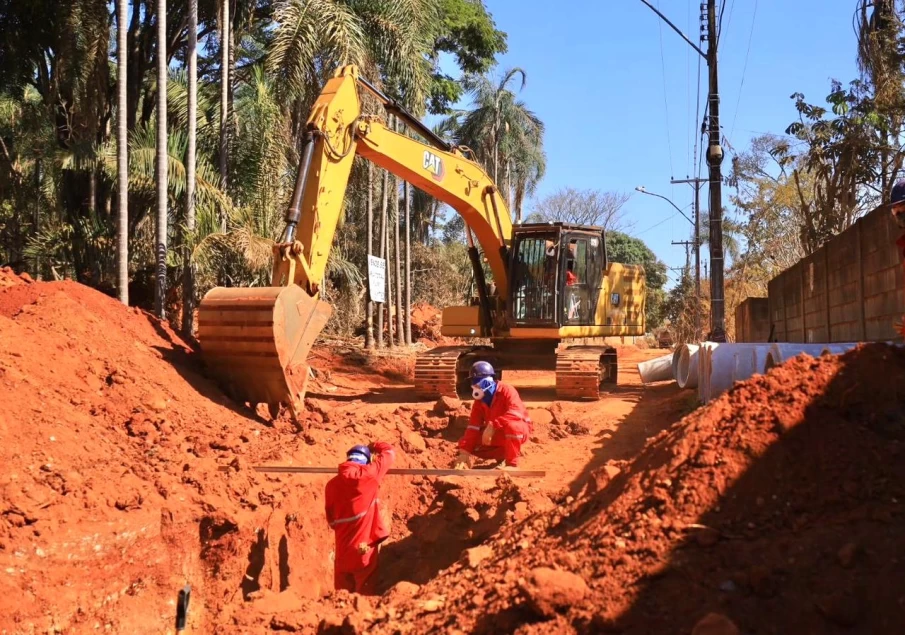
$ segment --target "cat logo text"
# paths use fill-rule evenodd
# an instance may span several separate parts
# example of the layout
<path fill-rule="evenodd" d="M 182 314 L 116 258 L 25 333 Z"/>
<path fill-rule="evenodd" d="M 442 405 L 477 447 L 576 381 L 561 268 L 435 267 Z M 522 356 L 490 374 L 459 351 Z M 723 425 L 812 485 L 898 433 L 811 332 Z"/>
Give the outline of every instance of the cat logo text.
<path fill-rule="evenodd" d="M 442 160 L 439 156 L 435 155 L 429 151 L 425 150 L 423 157 L 423 168 L 429 172 L 434 180 L 438 182 L 442 182 L 444 175 L 444 165 Z"/>

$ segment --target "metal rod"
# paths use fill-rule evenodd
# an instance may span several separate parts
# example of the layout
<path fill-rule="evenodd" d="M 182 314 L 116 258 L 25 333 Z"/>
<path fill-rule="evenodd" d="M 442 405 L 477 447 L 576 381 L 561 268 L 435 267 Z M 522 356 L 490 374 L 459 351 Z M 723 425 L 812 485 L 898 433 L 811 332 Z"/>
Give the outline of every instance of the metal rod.
<path fill-rule="evenodd" d="M 504 474 L 515 477 L 544 477 L 547 473 L 542 470 L 507 470 L 485 469 L 433 469 L 411 468 L 391 468 L 386 474 L 393 475 L 422 476 L 499 476 Z M 267 466 L 251 466 L 252 471 L 264 473 L 317 474 L 335 474 L 339 471 L 337 467 Z M 227 472 L 234 468 L 228 466 L 220 466 L 218 471 Z"/>
<path fill-rule="evenodd" d="M 468 243 L 468 248 L 467 252 L 472 265 L 475 282 L 477 287 L 481 311 L 484 317 L 486 334 L 492 334 L 493 320 L 490 300 L 483 268 L 480 253 L 475 245 L 473 236 L 470 227 L 466 224 L 465 230 Z M 482 331 L 481 336 L 485 335 Z"/>
<path fill-rule="evenodd" d="M 660 17 L 665 22 L 696 51 L 705 59 L 709 59 L 707 55 L 696 45 L 677 27 L 662 13 L 646 0 L 640 0 Z"/>
<path fill-rule="evenodd" d="M 294 241 L 297 226 L 301 216 L 301 207 L 308 175 L 312 161 L 315 142 L 314 135 L 309 132 L 305 136 L 303 151 L 290 204 L 283 219 L 287 222 L 279 243 L 290 243 Z"/>
<path fill-rule="evenodd" d="M 401 119 L 408 126 L 417 130 L 420 135 L 437 147 L 448 152 L 454 147 L 435 133 L 415 116 L 400 105 L 377 88 L 366 79 L 359 77 L 358 82 L 382 102 L 385 109 L 388 113 L 394 114 Z"/>

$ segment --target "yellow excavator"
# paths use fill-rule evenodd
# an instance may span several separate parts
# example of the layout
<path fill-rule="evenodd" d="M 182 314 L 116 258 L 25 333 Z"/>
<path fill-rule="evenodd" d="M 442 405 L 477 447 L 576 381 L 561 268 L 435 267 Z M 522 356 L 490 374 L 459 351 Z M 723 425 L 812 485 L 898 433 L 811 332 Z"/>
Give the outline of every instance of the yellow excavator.
<path fill-rule="evenodd" d="M 283 233 L 275 244 L 271 286 L 255 288 L 214 288 L 206 294 L 199 307 L 198 336 L 206 366 L 228 393 L 241 402 L 268 404 L 273 412 L 283 403 L 297 415 L 302 410 L 309 370 L 306 361 L 310 348 L 333 312 L 330 305 L 318 299 L 355 155 L 365 158 L 448 205 L 463 217 L 477 294 L 471 305 L 443 309 L 441 333 L 447 337 L 490 340 L 490 345 L 437 347 L 418 356 L 414 370 L 415 391 L 426 399 L 468 393 L 468 371 L 477 360 L 490 361 L 498 372 L 513 370 L 555 370 L 557 399 L 598 399 L 605 384 L 617 382 L 616 349 L 606 344 L 603 338 L 645 334 L 645 280 L 643 266 L 609 263 L 603 229 L 555 222 L 513 225 L 503 195 L 466 148 L 452 146 L 361 76 L 356 66 L 344 66 L 327 82 L 308 117 L 305 141 Z M 424 140 L 396 133 L 376 117 L 362 114 L 359 90 L 368 92 Z M 490 285 L 483 274 L 485 262 L 493 276 Z"/>

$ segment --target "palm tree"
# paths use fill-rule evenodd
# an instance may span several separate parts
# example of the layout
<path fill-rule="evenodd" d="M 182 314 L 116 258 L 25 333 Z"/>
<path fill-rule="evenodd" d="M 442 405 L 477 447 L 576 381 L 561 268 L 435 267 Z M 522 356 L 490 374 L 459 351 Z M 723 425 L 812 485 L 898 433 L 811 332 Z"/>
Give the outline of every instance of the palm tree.
<path fill-rule="evenodd" d="M 733 261 L 737 260 L 741 254 L 742 249 L 742 245 L 741 241 L 744 227 L 737 221 L 727 216 L 725 210 L 721 221 L 723 246 L 724 253 Z M 710 226 L 706 219 L 702 219 L 700 231 L 700 238 L 702 246 L 709 244 Z"/>
<path fill-rule="evenodd" d="M 220 87 L 221 91 L 220 110 L 219 164 L 222 187 L 226 191 L 228 178 L 228 161 L 229 157 L 228 144 L 230 77 L 230 54 L 229 56 L 231 31 L 230 24 L 230 0 L 222 0 L 220 22 Z M 226 232 L 226 215 L 224 211 L 221 218 L 222 230 Z"/>
<path fill-rule="evenodd" d="M 166 306 L 167 224 L 168 183 L 167 172 L 168 165 L 167 108 L 167 83 L 168 75 L 166 48 L 167 43 L 166 22 L 166 0 L 158 0 L 157 5 L 157 152 L 156 160 L 157 182 L 156 257 L 155 312 L 160 319 L 166 318 Z"/>
<path fill-rule="evenodd" d="M 129 301 L 128 288 L 128 142 L 127 115 L 127 40 L 128 0 L 117 0 L 117 113 L 116 117 L 117 131 L 117 177 L 118 199 L 116 245 L 118 299 L 127 306 Z"/>
<path fill-rule="evenodd" d="M 188 134 L 186 154 L 186 214 L 185 223 L 183 297 L 183 308 L 182 331 L 188 337 L 192 337 L 193 327 L 195 283 L 190 248 L 195 226 L 195 187 L 197 128 L 197 90 L 198 86 L 197 65 L 198 0 L 189 0 L 188 69 Z"/>
<path fill-rule="evenodd" d="M 274 6 L 274 18 L 277 25 L 268 59 L 268 67 L 279 79 L 286 92 L 287 103 L 295 106 L 295 115 L 308 112 L 307 106 L 336 67 L 343 64 L 357 64 L 374 82 L 382 79 L 403 102 L 417 111 L 423 108 L 430 81 L 430 68 L 425 59 L 433 44 L 432 36 L 439 14 L 437 0 L 278 0 Z M 297 133 L 302 126 L 298 122 L 295 127 Z"/>
<path fill-rule="evenodd" d="M 515 209 L 517 222 L 521 221 L 521 206 L 526 195 L 531 193 L 543 176 L 545 169 L 545 156 L 543 150 L 544 124 L 508 87 L 521 76 L 520 90 L 525 86 L 526 74 L 521 68 L 512 68 L 504 73 L 501 79 L 496 82 L 486 75 L 473 75 L 465 78 L 464 85 L 473 102 L 473 109 L 454 113 L 444 124 L 445 130 L 451 131 L 458 144 L 469 147 L 500 187 L 500 168 L 505 167 L 506 184 L 500 188 L 506 190 L 506 198 Z"/>

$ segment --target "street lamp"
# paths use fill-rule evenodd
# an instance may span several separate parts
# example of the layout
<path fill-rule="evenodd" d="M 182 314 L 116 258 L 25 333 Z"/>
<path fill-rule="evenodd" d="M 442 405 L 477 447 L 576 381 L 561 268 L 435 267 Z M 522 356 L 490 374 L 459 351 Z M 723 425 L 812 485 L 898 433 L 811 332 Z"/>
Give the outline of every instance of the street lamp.
<path fill-rule="evenodd" d="M 666 201 L 671 205 L 685 218 L 693 225 L 695 224 L 693 220 L 686 215 L 673 201 L 666 197 L 662 195 L 651 192 L 646 190 L 644 186 L 638 186 L 634 189 L 641 193 L 657 197 L 662 199 Z"/>

